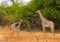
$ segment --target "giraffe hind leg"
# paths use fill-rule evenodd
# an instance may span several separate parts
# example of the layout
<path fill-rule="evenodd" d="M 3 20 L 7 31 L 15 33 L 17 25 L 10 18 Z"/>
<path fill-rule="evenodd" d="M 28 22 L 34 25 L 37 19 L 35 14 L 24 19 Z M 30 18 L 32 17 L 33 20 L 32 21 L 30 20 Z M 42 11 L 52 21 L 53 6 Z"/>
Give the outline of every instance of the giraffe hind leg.
<path fill-rule="evenodd" d="M 54 26 L 51 26 L 50 28 L 52 33 L 54 33 Z"/>

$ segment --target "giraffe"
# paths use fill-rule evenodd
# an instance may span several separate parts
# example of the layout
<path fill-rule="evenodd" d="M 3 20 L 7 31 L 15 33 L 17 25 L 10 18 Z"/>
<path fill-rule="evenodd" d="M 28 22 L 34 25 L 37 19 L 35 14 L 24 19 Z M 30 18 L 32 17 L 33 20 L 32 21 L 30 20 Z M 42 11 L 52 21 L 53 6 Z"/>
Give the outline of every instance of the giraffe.
<path fill-rule="evenodd" d="M 11 34 L 14 34 L 15 31 L 17 34 L 17 41 L 19 38 L 19 33 L 21 25 L 21 24 L 23 20 L 20 20 L 20 22 L 17 22 L 10 25 L 12 26 L 10 26 L 12 31 Z"/>
<path fill-rule="evenodd" d="M 53 22 L 48 20 L 42 15 L 40 10 L 37 10 L 36 13 L 38 13 L 39 16 L 42 22 L 43 23 L 41 23 L 43 28 L 43 32 L 47 31 L 46 30 L 46 27 L 49 27 L 52 33 L 54 32 L 54 23 Z"/>

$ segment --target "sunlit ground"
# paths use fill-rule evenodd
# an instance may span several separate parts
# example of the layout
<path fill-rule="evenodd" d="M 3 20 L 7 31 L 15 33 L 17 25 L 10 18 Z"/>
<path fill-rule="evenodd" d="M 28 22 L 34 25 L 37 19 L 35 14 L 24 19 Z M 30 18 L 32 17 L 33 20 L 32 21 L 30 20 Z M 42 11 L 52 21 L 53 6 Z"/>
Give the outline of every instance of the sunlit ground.
<path fill-rule="evenodd" d="M 33 32 L 21 31 L 18 33 L 14 32 L 12 35 L 12 31 L 8 28 L 10 27 L 4 27 L 3 30 L 0 26 L 0 41 L 4 42 L 2 41 L 6 42 L 4 41 L 8 42 L 12 41 L 11 42 L 15 41 L 13 42 L 60 42 L 60 33 L 54 33 L 56 34 L 51 33 L 47 32 L 49 33 L 43 33 L 42 31 L 40 32 Z"/>

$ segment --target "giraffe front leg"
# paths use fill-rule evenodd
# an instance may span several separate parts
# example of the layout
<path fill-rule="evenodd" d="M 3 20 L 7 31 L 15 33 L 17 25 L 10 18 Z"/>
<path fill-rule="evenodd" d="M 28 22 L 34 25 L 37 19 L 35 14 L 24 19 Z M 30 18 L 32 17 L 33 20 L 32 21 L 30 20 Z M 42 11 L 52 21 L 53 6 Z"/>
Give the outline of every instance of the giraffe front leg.
<path fill-rule="evenodd" d="M 50 28 L 52 33 L 54 36 L 53 38 L 55 38 L 54 26 L 50 26 L 52 27 Z"/>
<path fill-rule="evenodd" d="M 42 24 L 43 32 L 46 32 L 46 29 L 43 23 Z"/>

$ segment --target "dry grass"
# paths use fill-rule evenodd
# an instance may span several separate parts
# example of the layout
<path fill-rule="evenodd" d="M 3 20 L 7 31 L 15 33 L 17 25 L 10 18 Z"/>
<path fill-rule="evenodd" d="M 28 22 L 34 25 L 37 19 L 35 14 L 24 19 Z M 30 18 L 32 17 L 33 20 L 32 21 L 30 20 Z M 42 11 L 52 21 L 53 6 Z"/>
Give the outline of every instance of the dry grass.
<path fill-rule="evenodd" d="M 58 33 L 54 33 L 56 34 L 49 33 L 37 32 L 33 32 L 21 31 L 18 33 L 15 32 L 14 34 L 10 33 L 13 32 L 7 27 L 3 28 L 4 29 L 0 28 L 0 41 L 3 42 L 3 41 L 6 42 L 11 42 L 9 41 L 14 42 L 12 41 L 17 42 L 60 42 L 60 34 Z"/>

